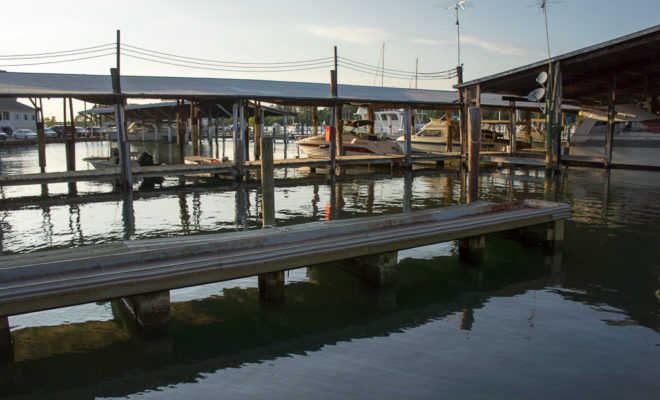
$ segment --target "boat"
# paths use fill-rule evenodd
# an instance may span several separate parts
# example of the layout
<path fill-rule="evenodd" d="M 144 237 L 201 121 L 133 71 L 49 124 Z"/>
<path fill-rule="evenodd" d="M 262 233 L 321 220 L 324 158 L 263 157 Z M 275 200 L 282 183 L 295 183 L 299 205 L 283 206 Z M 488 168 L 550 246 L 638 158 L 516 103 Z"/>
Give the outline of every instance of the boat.
<path fill-rule="evenodd" d="M 382 137 L 390 139 L 396 139 L 404 134 L 403 119 L 403 111 L 398 109 L 382 109 L 374 112 L 373 133 Z M 426 116 L 426 113 L 415 111 L 414 117 L 415 121 L 414 126 L 414 131 L 417 132 L 425 126 L 424 120 Z M 368 109 L 365 107 L 359 107 L 355 115 L 357 120 L 368 120 Z"/>
<path fill-rule="evenodd" d="M 438 118 L 434 118 L 417 133 L 411 136 L 411 151 L 414 153 L 442 153 L 447 151 L 447 142 L 448 132 L 452 133 L 452 152 L 461 152 L 459 122 L 456 120 L 447 121 L 445 116 Z M 500 138 L 500 134 L 490 129 L 482 129 L 482 134 L 481 149 L 484 151 L 504 151 L 508 142 Z M 401 136 L 395 140 L 404 152 L 405 150 L 405 137 Z"/>
<path fill-rule="evenodd" d="M 379 137 L 378 135 L 366 131 L 363 127 L 367 125 L 373 124 L 373 122 L 365 120 L 358 120 L 356 121 L 345 121 L 344 124 L 342 137 L 343 147 L 343 153 L 347 155 L 363 155 L 367 154 L 378 155 L 402 155 L 401 150 L 395 141 Z M 309 158 L 329 158 L 330 150 L 330 130 L 328 126 L 325 135 L 316 135 L 299 140 L 295 142 Z"/>
<path fill-rule="evenodd" d="M 636 105 L 629 104 L 615 106 L 616 113 L 614 127 L 611 164 L 648 167 L 660 167 L 660 117 Z M 607 127 L 607 112 L 600 110 L 586 110 L 581 112 L 582 120 L 575 132 L 570 136 L 570 156 L 598 157 L 602 158 L 604 154 L 605 142 Z"/>
<path fill-rule="evenodd" d="M 119 161 L 119 151 L 117 148 L 113 148 L 109 157 L 97 156 L 88 157 L 81 159 L 92 165 L 97 170 L 120 168 Z M 141 154 L 131 154 L 131 167 L 154 165 L 153 160 L 153 156 L 144 150 Z"/>

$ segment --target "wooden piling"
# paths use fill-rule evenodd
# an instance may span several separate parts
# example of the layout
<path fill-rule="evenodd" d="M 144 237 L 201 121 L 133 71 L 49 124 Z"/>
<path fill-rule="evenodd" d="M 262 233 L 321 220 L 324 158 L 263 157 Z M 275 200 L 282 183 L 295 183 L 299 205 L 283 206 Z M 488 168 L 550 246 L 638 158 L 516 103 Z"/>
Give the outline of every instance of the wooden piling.
<path fill-rule="evenodd" d="M 46 141 L 44 129 L 44 124 L 43 111 L 42 100 L 43 99 L 39 98 L 38 103 L 38 107 L 35 107 L 35 116 L 37 132 L 38 155 L 39 161 L 40 171 L 44 174 L 46 165 L 46 154 L 45 149 L 46 145 Z M 35 101 L 36 104 L 36 98 Z"/>
<path fill-rule="evenodd" d="M 255 103 L 254 112 L 254 161 L 259 160 L 261 156 L 261 138 L 263 133 L 262 128 L 262 119 L 260 102 Z"/>
<path fill-rule="evenodd" d="M 513 156 L 517 152 L 516 145 L 516 114 L 515 101 L 512 100 L 508 102 L 510 107 L 509 114 L 510 133 L 509 142 L 509 154 Z"/>
<path fill-rule="evenodd" d="M 263 211 L 262 225 L 264 228 L 274 226 L 275 222 L 274 188 L 273 165 L 273 138 L 269 135 L 264 135 L 261 139 L 262 157 L 261 167 L 262 213 Z M 262 300 L 269 302 L 280 302 L 284 300 L 284 271 L 276 271 L 267 273 L 259 274 L 258 279 L 259 293 Z"/>
<path fill-rule="evenodd" d="M 452 128 L 453 116 L 453 112 L 452 110 L 449 110 L 445 111 L 445 117 L 447 124 L 447 129 L 446 152 L 448 153 L 453 152 L 453 134 L 454 132 Z"/>
<path fill-rule="evenodd" d="M 404 110 L 403 117 L 403 121 L 405 145 L 404 158 L 404 165 L 408 168 L 412 166 L 411 151 L 411 120 L 412 116 L 411 113 L 412 111 L 410 106 L 406 106 Z"/>
<path fill-rule="evenodd" d="M 478 107 L 469 107 L 468 114 L 469 156 L 469 167 L 468 190 L 468 204 L 478 200 L 478 187 L 479 165 L 479 159 L 481 136 L 481 109 Z"/>
<path fill-rule="evenodd" d="M 318 135 L 318 107 L 313 107 L 312 112 L 312 123 L 313 125 L 312 132 L 314 136 Z"/>
<path fill-rule="evenodd" d="M 263 150 L 262 154 L 261 171 L 262 208 L 263 216 L 263 227 L 271 226 L 275 225 L 274 187 L 274 177 L 273 172 L 274 168 L 273 163 L 273 138 L 269 135 L 264 135 L 261 139 L 261 146 Z"/>
<path fill-rule="evenodd" d="M 472 203 L 478 201 L 479 158 L 481 137 L 481 109 L 478 107 L 470 107 L 468 110 L 468 128 L 469 146 L 468 197 L 467 202 Z M 458 240 L 459 254 L 460 259 L 467 262 L 481 262 L 483 259 L 483 251 L 485 247 L 485 236 L 481 235 Z"/>
<path fill-rule="evenodd" d="M 604 153 L 604 166 L 607 168 L 611 167 L 613 142 L 615 122 L 614 120 L 615 116 L 616 74 L 612 73 L 610 76 L 608 99 L 608 109 L 607 126 Z"/>
<path fill-rule="evenodd" d="M 343 108 L 341 104 L 338 104 L 336 108 L 336 133 L 335 137 L 336 141 L 336 151 L 337 156 L 345 155 L 345 150 L 343 144 Z"/>
<path fill-rule="evenodd" d="M 190 105 L 190 110 L 191 132 L 192 150 L 193 156 L 200 156 L 199 149 L 199 142 L 198 119 L 198 108 L 195 103 L 191 102 Z"/>

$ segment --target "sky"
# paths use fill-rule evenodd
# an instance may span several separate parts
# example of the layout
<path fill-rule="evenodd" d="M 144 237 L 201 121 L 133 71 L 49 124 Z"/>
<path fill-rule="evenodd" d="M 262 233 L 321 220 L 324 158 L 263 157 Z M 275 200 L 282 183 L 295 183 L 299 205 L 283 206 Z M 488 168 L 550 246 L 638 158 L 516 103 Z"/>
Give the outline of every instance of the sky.
<path fill-rule="evenodd" d="M 240 1 L 179 0 L 47 1 L 22 0 L 3 3 L 2 44 L 0 48 L 0 69 L 15 72 L 107 74 L 116 63 L 116 56 L 109 51 L 106 56 L 72 62 L 35 65 L 15 65 L 43 61 L 52 61 L 60 58 L 16 60 L 9 56 L 59 52 L 115 43 L 117 30 L 121 31 L 121 45 L 193 58 L 248 63 L 280 63 L 333 57 L 335 45 L 339 57 L 376 67 L 384 60 L 385 68 L 414 72 L 416 63 L 420 73 L 453 70 L 457 64 L 457 35 L 455 10 L 448 10 L 451 0 L 336 0 L 331 2 L 318 0 Z M 464 68 L 464 80 L 468 81 L 539 61 L 547 57 L 545 21 L 537 0 L 470 0 L 465 10 L 459 10 L 461 62 Z M 660 0 L 548 0 L 548 29 L 551 55 L 555 56 L 642 30 L 660 24 Z M 138 59 L 133 56 L 121 55 L 121 75 L 144 75 L 261 79 L 328 83 L 330 68 L 285 72 L 233 72 L 175 66 Z M 351 70 L 339 66 L 338 84 L 377 85 L 400 87 L 415 87 L 414 79 L 397 79 Z M 417 88 L 450 90 L 456 79 L 418 80 Z M 45 116 L 62 115 L 61 100 L 45 103 Z M 79 102 L 75 107 L 77 112 L 84 106 Z"/>

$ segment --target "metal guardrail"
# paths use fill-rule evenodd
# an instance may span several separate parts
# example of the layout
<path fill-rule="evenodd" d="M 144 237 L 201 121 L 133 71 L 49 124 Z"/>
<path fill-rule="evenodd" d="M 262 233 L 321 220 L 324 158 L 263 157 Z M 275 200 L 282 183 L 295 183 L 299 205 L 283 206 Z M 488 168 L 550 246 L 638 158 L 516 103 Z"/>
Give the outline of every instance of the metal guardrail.
<path fill-rule="evenodd" d="M 0 258 L 0 315 L 10 315 L 214 282 L 393 251 L 435 243 L 542 224 L 570 217 L 570 206 L 542 201 L 526 200 L 517 202 L 498 204 L 480 202 L 436 210 L 344 220 L 326 221 L 251 231 L 176 238 L 130 241 L 113 244 L 50 251 Z"/>

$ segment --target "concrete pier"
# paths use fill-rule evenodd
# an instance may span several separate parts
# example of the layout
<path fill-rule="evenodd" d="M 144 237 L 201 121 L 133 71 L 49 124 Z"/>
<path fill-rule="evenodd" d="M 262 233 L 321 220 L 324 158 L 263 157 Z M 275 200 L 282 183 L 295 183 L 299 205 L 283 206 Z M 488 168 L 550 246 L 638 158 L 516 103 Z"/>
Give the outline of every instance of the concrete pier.
<path fill-rule="evenodd" d="M 158 325 L 169 321 L 170 305 L 170 295 L 169 290 L 141 294 L 122 298 L 122 303 L 134 316 L 139 325 L 145 327 Z"/>
<path fill-rule="evenodd" d="M 365 256 L 352 259 L 351 262 L 353 266 L 350 271 L 358 276 L 366 282 L 373 285 L 381 287 L 392 285 L 396 280 L 396 267 L 398 260 L 398 251 Z"/>

